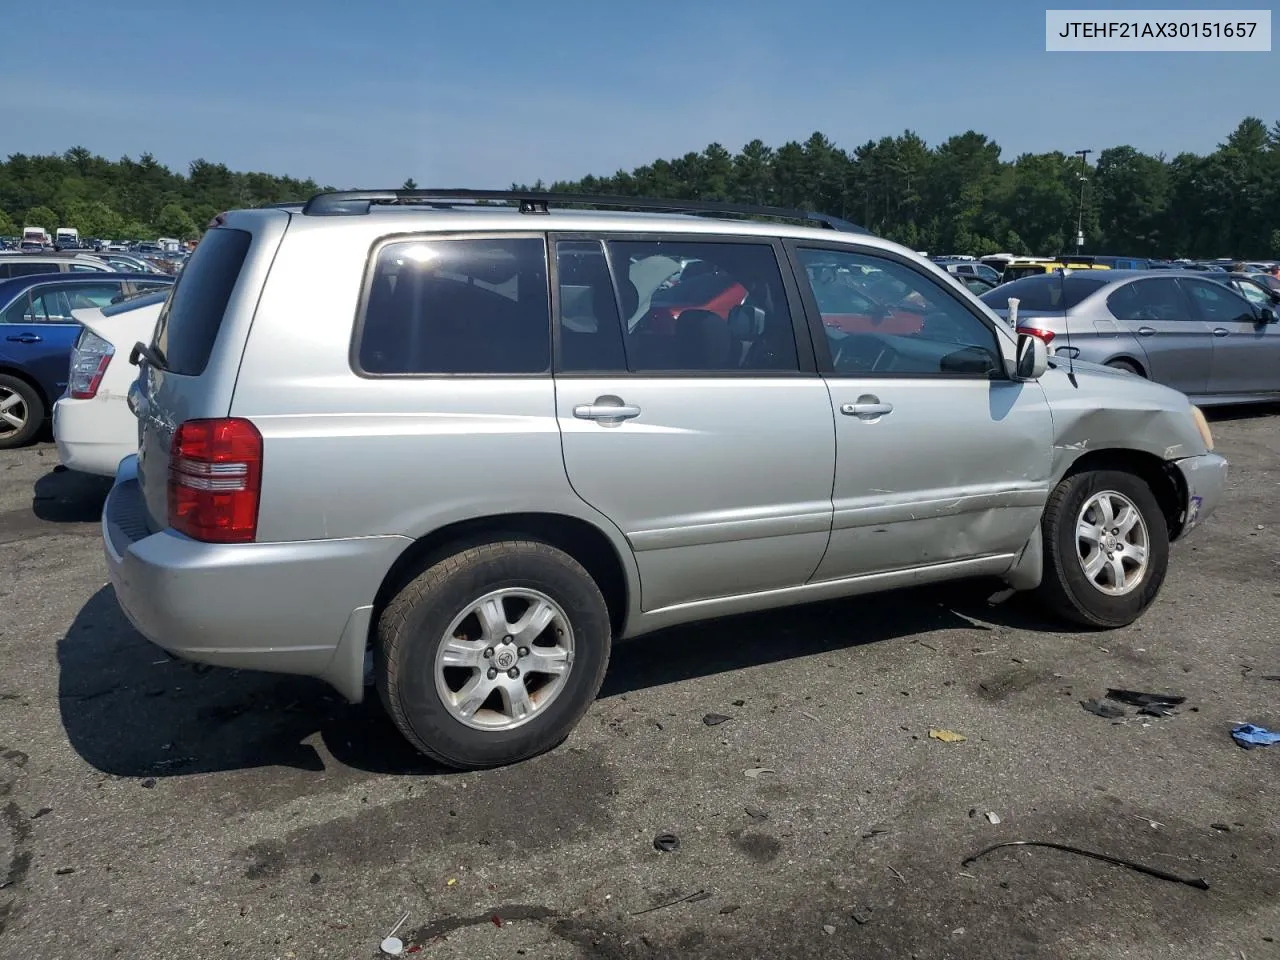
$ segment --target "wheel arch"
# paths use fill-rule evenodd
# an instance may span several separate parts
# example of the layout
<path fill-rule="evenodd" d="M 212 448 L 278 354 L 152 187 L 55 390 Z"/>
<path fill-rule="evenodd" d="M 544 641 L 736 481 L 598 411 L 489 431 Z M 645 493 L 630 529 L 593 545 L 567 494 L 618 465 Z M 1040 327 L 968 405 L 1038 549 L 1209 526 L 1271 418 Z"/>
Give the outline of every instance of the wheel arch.
<path fill-rule="evenodd" d="M 1088 471 L 1101 470 L 1118 470 L 1136 475 L 1150 488 L 1166 520 L 1170 542 L 1178 538 L 1183 530 L 1188 492 L 1185 480 L 1173 465 L 1153 454 L 1139 450 L 1120 448 L 1104 448 L 1085 452 L 1073 462 L 1064 475 L 1063 479 Z"/>
<path fill-rule="evenodd" d="M 20 367 L 0 361 L 0 375 L 7 375 L 23 381 L 35 391 L 44 406 L 46 418 L 51 414 L 52 404 L 44 389 L 37 379 L 32 376 L 29 372 Z"/>
<path fill-rule="evenodd" d="M 634 597 L 627 566 L 611 538 L 597 526 L 579 517 L 552 512 L 524 512 L 481 516 L 447 524 L 415 540 L 397 558 L 385 576 L 375 596 L 373 624 L 392 598 L 421 572 L 445 557 L 481 543 L 507 539 L 535 540 L 563 550 L 583 566 L 596 582 L 604 597 L 615 637 L 623 635 Z"/>
<path fill-rule="evenodd" d="M 1147 379 L 1150 379 L 1150 374 L 1145 361 L 1129 353 L 1122 353 L 1111 357 L 1105 362 L 1105 365 L 1111 365 L 1118 362 L 1126 364 L 1135 368 L 1138 374 Z"/>

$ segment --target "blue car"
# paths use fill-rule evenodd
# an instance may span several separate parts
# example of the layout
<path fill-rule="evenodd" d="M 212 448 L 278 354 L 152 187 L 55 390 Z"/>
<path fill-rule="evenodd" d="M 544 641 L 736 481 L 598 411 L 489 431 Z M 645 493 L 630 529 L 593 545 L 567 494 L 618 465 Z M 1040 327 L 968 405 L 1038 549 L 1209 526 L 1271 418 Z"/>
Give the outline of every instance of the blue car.
<path fill-rule="evenodd" d="M 72 317 L 73 309 L 101 307 L 139 292 L 173 285 L 173 277 L 135 273 L 52 273 L 26 276 L 0 281 L 0 449 L 18 447 L 32 441 L 41 430 L 56 400 L 64 393 L 69 373 L 70 354 L 82 328 Z"/>

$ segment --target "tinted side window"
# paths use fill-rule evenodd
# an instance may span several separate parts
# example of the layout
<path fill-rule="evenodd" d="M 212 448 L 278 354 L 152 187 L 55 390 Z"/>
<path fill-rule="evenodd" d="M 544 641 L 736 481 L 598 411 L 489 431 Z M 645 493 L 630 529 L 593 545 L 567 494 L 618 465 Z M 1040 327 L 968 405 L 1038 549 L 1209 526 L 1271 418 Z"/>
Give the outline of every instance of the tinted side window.
<path fill-rule="evenodd" d="M 1105 285 L 1105 281 L 1092 276 L 1073 275 L 1069 276 L 1054 274 L 1025 277 L 1003 285 L 982 297 L 984 303 L 996 310 L 1007 310 L 1010 297 L 1019 299 L 1019 311 L 1061 312 L 1072 309 L 1089 296 Z"/>
<path fill-rule="evenodd" d="M 9 264 L 9 277 L 17 277 L 61 272 L 58 264 L 43 263 L 29 263 L 15 262 Z"/>
<path fill-rule="evenodd" d="M 206 233 L 174 288 L 157 321 L 153 347 L 163 361 L 165 369 L 179 375 L 198 376 L 205 370 L 229 301 L 247 254 L 252 238 L 248 232 L 226 228 L 215 228 Z"/>
<path fill-rule="evenodd" d="M 627 370 L 618 305 L 603 246 L 600 241 L 559 241 L 556 248 L 559 301 L 560 370 L 566 372 L 608 371 L 617 372 Z"/>
<path fill-rule="evenodd" d="M 419 240 L 391 243 L 379 250 L 370 281 L 357 350 L 359 369 L 370 374 L 531 374 L 547 372 L 550 365 L 550 328 L 545 244 L 538 238 L 498 239 Z"/>
<path fill-rule="evenodd" d="M 672 238 L 658 241 L 607 241 L 608 256 L 620 302 L 627 369 L 635 373 L 675 371 L 722 373 L 798 371 L 798 362 L 792 319 L 778 262 L 771 244 L 723 243 Z"/>
<path fill-rule="evenodd" d="M 1120 321 L 1133 322 L 1168 322 L 1194 319 L 1189 314 L 1187 306 L 1175 280 L 1171 278 L 1153 278 L 1135 281 L 1118 288 L 1109 295 L 1107 301 L 1110 312 Z"/>
<path fill-rule="evenodd" d="M 1187 279 L 1181 282 L 1204 320 L 1213 323 L 1238 322 L 1255 322 L 1255 315 L 1243 297 L 1225 285 L 1207 281 Z"/>
<path fill-rule="evenodd" d="M 860 253 L 800 248 L 799 257 L 818 306 L 831 353 L 833 372 L 848 374 L 876 373 L 901 376 L 938 375 L 948 376 L 987 375 L 1003 368 L 994 331 L 931 277 L 894 260 Z"/>

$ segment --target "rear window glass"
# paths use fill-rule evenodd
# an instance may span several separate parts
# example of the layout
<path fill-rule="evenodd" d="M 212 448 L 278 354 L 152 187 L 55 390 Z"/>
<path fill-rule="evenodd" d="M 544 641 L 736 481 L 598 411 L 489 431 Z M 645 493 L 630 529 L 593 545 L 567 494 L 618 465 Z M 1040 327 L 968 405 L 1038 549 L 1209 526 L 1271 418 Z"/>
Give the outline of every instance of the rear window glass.
<path fill-rule="evenodd" d="M 252 238 L 248 232 L 226 228 L 218 228 L 208 231 L 192 255 L 158 320 L 153 345 L 167 371 L 181 375 L 197 376 L 203 372 L 208 362 L 231 295 L 244 263 Z"/>
<path fill-rule="evenodd" d="M 391 243 L 379 250 L 367 291 L 367 302 L 355 352 L 361 372 L 377 375 L 482 374 L 531 374 L 547 372 L 550 366 L 550 314 L 545 242 L 538 238 L 420 240 Z"/>
<path fill-rule="evenodd" d="M 1072 275 L 1064 277 L 1053 274 L 1028 277 L 1003 284 L 981 296 L 981 300 L 994 310 L 1007 310 L 1009 298 L 1018 298 L 1020 311 L 1064 312 L 1071 309 L 1106 284 L 1106 280 L 1091 276 Z"/>
<path fill-rule="evenodd" d="M 103 316 L 111 316 L 163 302 L 168 295 L 169 291 L 167 287 L 157 290 L 151 290 L 125 297 L 102 309 Z"/>

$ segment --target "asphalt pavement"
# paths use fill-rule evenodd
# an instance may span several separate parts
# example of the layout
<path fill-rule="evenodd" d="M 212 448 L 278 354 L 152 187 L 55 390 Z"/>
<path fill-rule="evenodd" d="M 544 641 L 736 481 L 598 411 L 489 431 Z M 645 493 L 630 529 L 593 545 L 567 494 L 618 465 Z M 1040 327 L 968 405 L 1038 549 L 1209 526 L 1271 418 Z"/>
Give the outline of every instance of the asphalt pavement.
<path fill-rule="evenodd" d="M 176 663 L 129 628 L 107 585 L 97 523 L 105 484 L 63 471 L 50 444 L 0 454 L 0 958 L 370 958 L 401 915 L 406 955 L 434 958 L 1032 958 L 1248 958 L 1280 957 L 1280 746 L 1243 751 L 1228 735 L 1234 722 L 1280 725 L 1280 409 L 1214 417 L 1218 448 L 1232 461 L 1227 503 L 1175 550 L 1163 595 L 1136 626 L 1112 632 L 1075 632 L 1045 618 L 1027 597 L 991 604 L 992 583 L 966 583 L 817 605 L 672 630 L 616 649 L 603 694 L 568 743 L 544 758 L 496 771 L 462 775 L 431 767 L 402 742 L 375 702 L 351 707 L 319 682 Z M 1080 708 L 1112 686 L 1186 696 L 1172 717 L 1104 719 Z M 1034 839 L 1078 846 L 1208 883 L 1207 891 L 1055 849 L 1005 848 L 962 864 L 990 843 Z M 674 851 L 655 849 L 658 834 L 679 838 Z M 966 739 L 948 744 L 929 730 L 955 731 Z"/>

